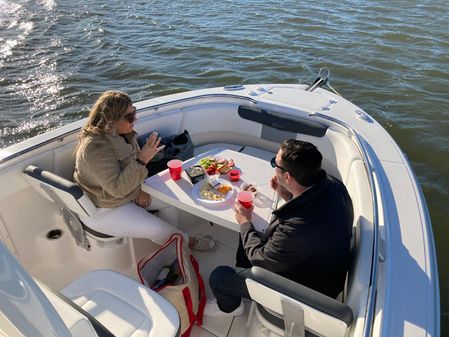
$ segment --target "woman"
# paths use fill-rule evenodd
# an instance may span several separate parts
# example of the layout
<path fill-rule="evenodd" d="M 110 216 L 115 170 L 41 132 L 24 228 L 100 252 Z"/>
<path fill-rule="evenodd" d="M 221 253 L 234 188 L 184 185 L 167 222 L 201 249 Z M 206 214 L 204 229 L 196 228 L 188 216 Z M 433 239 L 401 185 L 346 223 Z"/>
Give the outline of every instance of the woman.
<path fill-rule="evenodd" d="M 76 152 L 74 179 L 99 209 L 93 221 L 89 221 L 89 226 L 98 231 L 111 235 L 132 237 L 147 238 L 159 244 L 164 243 L 170 235 L 180 231 L 168 223 L 148 212 L 149 209 L 158 209 L 157 205 L 151 205 L 151 199 L 150 195 L 141 190 L 141 184 L 148 175 L 146 165 L 165 145 L 159 146 L 161 139 L 155 131 L 140 150 L 137 141 L 137 134 L 134 130 L 134 124 L 136 120 L 136 109 L 128 95 L 122 92 L 106 91 L 98 98 L 91 110 L 86 124 L 81 131 Z M 184 234 L 191 248 L 199 250 L 211 250 L 216 246 L 214 241 L 202 235 L 191 238 Z"/>

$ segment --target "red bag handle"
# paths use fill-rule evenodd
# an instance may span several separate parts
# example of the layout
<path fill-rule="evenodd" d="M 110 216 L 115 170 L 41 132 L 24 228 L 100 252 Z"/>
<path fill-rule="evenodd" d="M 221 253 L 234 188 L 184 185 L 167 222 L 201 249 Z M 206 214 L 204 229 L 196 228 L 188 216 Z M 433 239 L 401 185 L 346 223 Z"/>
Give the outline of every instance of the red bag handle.
<path fill-rule="evenodd" d="M 193 266 L 198 280 L 199 290 L 200 302 L 199 300 L 198 310 L 196 316 L 196 325 L 201 326 L 203 322 L 203 314 L 206 302 L 205 286 L 204 283 L 202 276 L 200 274 L 199 269 L 199 265 L 197 261 L 193 255 L 190 255 L 190 260 Z"/>
<path fill-rule="evenodd" d="M 193 310 L 193 304 L 189 288 L 185 287 L 182 291 L 182 292 L 187 309 L 189 317 L 189 328 L 183 333 L 181 337 L 189 337 L 193 325 L 195 321 L 195 314 Z"/>
<path fill-rule="evenodd" d="M 182 292 L 189 316 L 189 321 L 190 325 L 188 329 L 180 337 L 189 337 L 194 323 L 195 323 L 199 326 L 201 326 L 203 322 L 203 316 L 204 308 L 206 303 L 205 288 L 204 281 L 199 272 L 199 265 L 197 261 L 192 254 L 190 256 L 190 260 L 193 266 L 198 280 L 199 291 L 199 295 L 200 299 L 196 316 L 193 310 L 193 304 L 190 291 L 188 287 L 185 287 Z"/>

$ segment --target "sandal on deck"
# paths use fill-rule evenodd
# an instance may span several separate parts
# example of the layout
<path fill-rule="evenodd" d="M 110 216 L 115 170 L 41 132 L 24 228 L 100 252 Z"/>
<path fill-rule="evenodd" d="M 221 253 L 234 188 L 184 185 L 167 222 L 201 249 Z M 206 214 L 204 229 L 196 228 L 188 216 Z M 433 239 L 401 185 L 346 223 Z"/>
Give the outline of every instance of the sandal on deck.
<path fill-rule="evenodd" d="M 189 247 L 193 250 L 206 252 L 204 251 L 211 251 L 215 249 L 216 247 L 216 242 L 213 240 L 211 235 L 199 234 L 198 234 L 193 237 L 194 241 L 193 245 Z"/>

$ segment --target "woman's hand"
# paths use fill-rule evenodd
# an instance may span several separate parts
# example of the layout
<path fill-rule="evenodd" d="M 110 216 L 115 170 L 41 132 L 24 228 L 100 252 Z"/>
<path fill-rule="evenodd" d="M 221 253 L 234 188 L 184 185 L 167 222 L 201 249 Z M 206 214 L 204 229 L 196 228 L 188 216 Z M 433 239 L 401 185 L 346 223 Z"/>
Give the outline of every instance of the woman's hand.
<path fill-rule="evenodd" d="M 159 146 L 162 137 L 158 137 L 158 133 L 157 132 L 153 132 L 147 140 L 139 154 L 138 157 L 141 160 L 145 163 L 147 163 L 159 152 L 166 146 L 164 145 Z"/>
<path fill-rule="evenodd" d="M 151 204 L 151 196 L 147 193 L 141 190 L 137 196 L 134 201 L 137 205 L 141 207 L 146 208 Z"/>
<path fill-rule="evenodd" d="M 270 185 L 273 190 L 283 199 L 286 201 L 290 200 L 292 197 L 292 193 L 288 191 L 285 187 L 281 186 L 278 181 L 276 176 L 273 176 L 270 181 Z"/>

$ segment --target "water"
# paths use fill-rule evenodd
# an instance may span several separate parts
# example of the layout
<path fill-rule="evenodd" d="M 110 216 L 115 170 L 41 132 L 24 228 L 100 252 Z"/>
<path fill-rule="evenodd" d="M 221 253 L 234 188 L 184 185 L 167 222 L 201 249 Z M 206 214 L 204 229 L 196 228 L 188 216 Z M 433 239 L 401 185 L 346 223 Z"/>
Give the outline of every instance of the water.
<path fill-rule="evenodd" d="M 27 1 L 0 0 L 0 147 L 4 147 L 50 129 L 76 120 L 85 115 L 98 94 L 108 89 L 118 89 L 128 92 L 135 101 L 187 90 L 231 84 L 311 82 L 319 67 L 326 66 L 331 69 L 331 84 L 344 96 L 371 114 L 388 130 L 410 159 L 426 196 L 432 220 L 438 255 L 442 312 L 442 336 L 449 335 L 449 250 L 447 246 L 449 205 L 449 67 L 449 1 L 435 1 L 327 1 L 263 0 L 118 1 L 98 2 L 93 0 Z"/>

